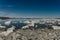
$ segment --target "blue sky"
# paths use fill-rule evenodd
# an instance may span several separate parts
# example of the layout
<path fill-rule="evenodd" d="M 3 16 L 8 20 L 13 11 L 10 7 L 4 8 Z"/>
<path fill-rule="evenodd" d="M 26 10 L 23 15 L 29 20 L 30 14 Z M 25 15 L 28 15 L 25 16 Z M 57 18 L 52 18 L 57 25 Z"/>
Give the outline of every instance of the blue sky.
<path fill-rule="evenodd" d="M 48 18 L 53 17 L 60 17 L 60 0 L 0 0 L 0 16 L 4 16 L 13 17 L 41 17 L 45 18 L 50 17 Z"/>

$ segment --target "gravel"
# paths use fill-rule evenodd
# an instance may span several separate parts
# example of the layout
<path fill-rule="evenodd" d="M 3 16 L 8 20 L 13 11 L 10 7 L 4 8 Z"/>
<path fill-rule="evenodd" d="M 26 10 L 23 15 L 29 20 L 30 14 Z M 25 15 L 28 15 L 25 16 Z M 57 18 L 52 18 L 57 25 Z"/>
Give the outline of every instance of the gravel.
<path fill-rule="evenodd" d="M 29 29 L 22 30 L 24 29 L 17 29 L 19 30 L 15 30 L 12 34 L 11 32 L 8 36 L 0 36 L 0 40 L 60 40 L 60 30 L 47 29 L 37 29 L 33 30 Z"/>

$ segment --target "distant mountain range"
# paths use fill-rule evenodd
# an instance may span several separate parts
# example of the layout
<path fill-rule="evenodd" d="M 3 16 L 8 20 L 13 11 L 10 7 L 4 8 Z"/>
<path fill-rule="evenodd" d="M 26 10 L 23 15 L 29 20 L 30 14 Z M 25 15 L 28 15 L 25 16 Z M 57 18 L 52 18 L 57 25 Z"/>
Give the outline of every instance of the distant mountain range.
<path fill-rule="evenodd" d="M 0 19 L 11 19 L 8 17 L 0 17 Z"/>
<path fill-rule="evenodd" d="M 18 18 L 12 17 L 14 18 L 8 17 L 0 17 L 0 19 L 44 19 L 42 18 Z M 46 19 L 52 19 L 50 18 L 43 18 Z M 60 18 L 52 18 L 55 19 L 60 19 Z"/>

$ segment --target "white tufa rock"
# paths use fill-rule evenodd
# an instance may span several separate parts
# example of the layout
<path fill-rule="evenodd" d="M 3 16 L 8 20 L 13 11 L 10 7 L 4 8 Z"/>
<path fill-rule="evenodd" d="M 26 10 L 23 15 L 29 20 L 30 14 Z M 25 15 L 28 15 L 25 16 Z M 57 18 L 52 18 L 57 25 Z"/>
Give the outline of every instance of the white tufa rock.
<path fill-rule="evenodd" d="M 0 34 L 0 35 L 7 36 L 11 33 L 12 33 L 15 28 L 15 26 L 12 27 L 8 29 L 6 29 L 8 30 L 1 33 Z"/>
<path fill-rule="evenodd" d="M 0 28 L 6 28 L 4 25 L 3 27 L 0 23 Z"/>
<path fill-rule="evenodd" d="M 34 28 L 34 25 L 35 21 L 33 21 L 27 26 L 33 26 Z"/>
<path fill-rule="evenodd" d="M 25 26 L 23 26 L 22 29 L 25 29 L 30 27 L 27 25 Z"/>
<path fill-rule="evenodd" d="M 11 21 L 12 20 L 9 20 L 5 22 L 5 25 L 10 25 Z"/>
<path fill-rule="evenodd" d="M 27 20 L 25 21 L 23 22 L 25 23 L 31 23 Z"/>
<path fill-rule="evenodd" d="M 51 26 L 54 28 L 52 29 L 60 29 L 60 26 L 54 26 L 55 25 Z"/>

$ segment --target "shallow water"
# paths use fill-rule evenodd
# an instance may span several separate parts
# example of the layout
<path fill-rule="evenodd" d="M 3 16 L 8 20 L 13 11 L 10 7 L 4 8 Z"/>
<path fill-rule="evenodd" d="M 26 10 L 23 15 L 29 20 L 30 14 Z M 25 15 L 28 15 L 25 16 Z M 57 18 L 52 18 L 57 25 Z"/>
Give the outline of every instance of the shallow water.
<path fill-rule="evenodd" d="M 32 22 L 30 21 L 34 20 L 38 20 L 36 19 L 7 19 L 5 20 L 0 20 L 0 25 L 5 26 L 7 27 L 5 28 L 9 28 L 13 26 L 14 26 L 18 28 L 20 28 L 28 24 L 24 23 L 26 21 Z M 11 21 L 9 25 L 8 26 L 4 23 L 7 22 L 9 22 L 7 21 Z"/>
<path fill-rule="evenodd" d="M 44 20 L 41 20 L 41 19 L 27 19 L 27 18 L 21 18 L 21 19 L 6 19 L 6 20 L 0 20 L 0 25 L 5 26 L 6 28 L 9 28 L 13 26 L 15 26 L 16 28 L 20 28 L 28 24 L 29 22 L 31 22 L 31 21 L 35 21 L 37 24 L 39 28 L 41 26 L 41 27 L 45 27 L 48 26 L 48 24 L 45 25 L 45 23 L 47 23 L 47 21 L 44 21 L 45 19 Z M 10 21 L 10 23 L 7 23 L 5 24 L 5 22 L 9 22 Z M 37 26 L 34 24 L 34 26 Z M 53 22 L 55 22 L 54 20 Z M 9 24 L 9 25 L 6 25 Z M 50 21 L 50 20 L 49 20 Z M 51 21 L 52 22 L 52 21 Z M 54 23 L 55 24 L 55 23 Z M 42 24 L 42 25 L 41 24 Z M 43 24 L 44 24 L 44 25 Z M 39 25 L 40 25 L 40 26 Z M 45 25 L 45 26 L 44 25 Z"/>

